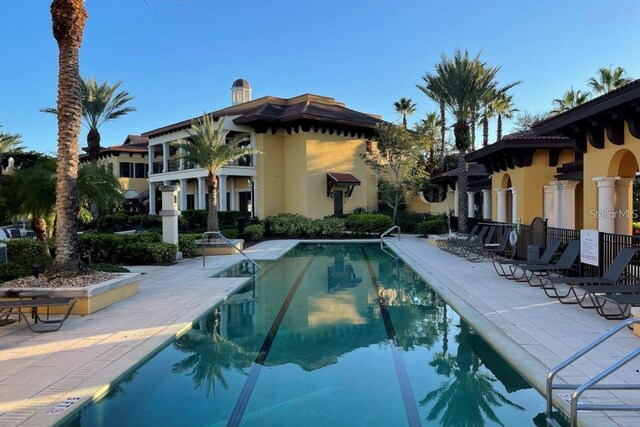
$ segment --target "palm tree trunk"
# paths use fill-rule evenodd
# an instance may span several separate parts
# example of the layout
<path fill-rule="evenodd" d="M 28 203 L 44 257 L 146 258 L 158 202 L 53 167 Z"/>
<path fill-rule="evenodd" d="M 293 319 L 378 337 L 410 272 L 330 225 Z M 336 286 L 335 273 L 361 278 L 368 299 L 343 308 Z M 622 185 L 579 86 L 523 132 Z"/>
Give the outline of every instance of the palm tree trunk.
<path fill-rule="evenodd" d="M 488 115 L 486 111 L 487 110 L 485 110 L 482 121 L 483 131 L 483 147 L 487 147 L 489 142 L 489 130 Z"/>
<path fill-rule="evenodd" d="M 498 114 L 497 121 L 497 141 L 501 140 L 502 136 L 502 114 Z"/>
<path fill-rule="evenodd" d="M 445 157 L 445 153 L 446 143 L 445 139 L 446 135 L 446 116 L 445 105 L 444 101 L 440 101 L 440 110 L 441 132 L 441 143 L 440 154 L 439 169 L 441 174 L 443 172 Z"/>
<path fill-rule="evenodd" d="M 82 105 L 81 82 L 79 72 L 79 50 L 81 45 L 87 14 L 83 0 L 53 0 L 50 7 L 53 24 L 53 33 L 59 48 L 59 64 L 57 110 L 58 114 L 58 146 L 56 200 L 56 258 L 52 267 L 53 271 L 74 273 L 79 270 L 79 255 L 77 241 L 79 202 L 77 183 L 78 169 L 78 137 L 81 125 Z"/>
<path fill-rule="evenodd" d="M 471 131 L 471 151 L 475 151 L 476 130 L 476 115 L 474 112 L 474 117 L 471 121 L 470 123 Z"/>
<path fill-rule="evenodd" d="M 218 178 L 214 173 L 210 171 L 207 178 L 209 199 L 208 206 L 207 231 L 219 231 L 219 225 L 217 208 L 218 188 Z"/>
<path fill-rule="evenodd" d="M 36 215 L 32 215 L 31 226 L 34 232 L 35 232 L 36 238 L 41 244 L 45 253 L 48 257 L 52 257 L 47 243 L 47 224 L 45 219 Z"/>
<path fill-rule="evenodd" d="M 407 127 L 407 117 L 406 113 L 403 113 L 402 118 L 403 127 L 406 129 Z"/>
<path fill-rule="evenodd" d="M 466 150 L 459 150 L 458 163 L 458 231 L 466 233 L 467 229 L 468 205 L 467 190 L 468 192 L 468 163 L 465 161 L 464 156 L 466 154 Z"/>
<path fill-rule="evenodd" d="M 96 129 L 91 129 L 88 133 L 87 137 L 88 155 L 90 161 L 95 163 L 98 159 L 100 154 L 100 147 L 101 137 L 99 131 Z"/>

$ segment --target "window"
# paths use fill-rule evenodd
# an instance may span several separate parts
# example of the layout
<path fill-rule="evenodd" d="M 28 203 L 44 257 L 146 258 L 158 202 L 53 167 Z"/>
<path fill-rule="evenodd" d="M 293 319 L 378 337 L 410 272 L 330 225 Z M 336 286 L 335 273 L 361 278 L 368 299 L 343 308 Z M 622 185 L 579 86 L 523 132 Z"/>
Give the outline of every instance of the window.
<path fill-rule="evenodd" d="M 187 194 L 187 210 L 190 210 L 195 209 L 195 195 L 193 194 Z"/>
<path fill-rule="evenodd" d="M 146 178 L 147 176 L 147 172 L 148 164 L 144 163 L 135 163 L 135 178 Z"/>
<path fill-rule="evenodd" d="M 119 164 L 120 169 L 120 173 L 119 176 L 124 178 L 128 178 L 132 177 L 132 172 L 131 163 L 125 162 L 123 162 Z"/>

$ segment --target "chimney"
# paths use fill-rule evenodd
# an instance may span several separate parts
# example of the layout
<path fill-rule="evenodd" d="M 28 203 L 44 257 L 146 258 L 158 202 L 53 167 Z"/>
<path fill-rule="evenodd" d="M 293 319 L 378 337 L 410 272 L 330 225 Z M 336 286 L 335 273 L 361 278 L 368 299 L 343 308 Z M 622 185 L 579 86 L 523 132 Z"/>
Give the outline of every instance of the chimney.
<path fill-rule="evenodd" d="M 251 101 L 252 97 L 252 90 L 247 80 L 242 79 L 238 79 L 233 82 L 231 90 L 232 92 L 232 106 L 240 104 Z"/>

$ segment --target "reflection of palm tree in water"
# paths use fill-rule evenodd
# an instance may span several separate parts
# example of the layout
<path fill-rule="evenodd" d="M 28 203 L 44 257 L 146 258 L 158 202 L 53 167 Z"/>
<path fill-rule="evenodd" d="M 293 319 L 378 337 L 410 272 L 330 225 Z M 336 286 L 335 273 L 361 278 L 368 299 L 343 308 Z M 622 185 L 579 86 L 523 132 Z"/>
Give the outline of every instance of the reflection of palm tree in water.
<path fill-rule="evenodd" d="M 440 424 L 444 426 L 485 426 L 485 417 L 497 424 L 503 425 L 495 414 L 494 409 L 505 405 L 524 410 L 524 408 L 512 402 L 493 388 L 493 383 L 497 380 L 487 373 L 479 372 L 480 360 L 469 345 L 468 338 L 471 334 L 469 326 L 461 319 L 460 332 L 456 337 L 458 344 L 456 356 L 448 353 L 446 308 L 443 323 L 445 329 L 442 352 L 436 354 L 430 365 L 435 367 L 438 374 L 449 377 L 438 388 L 428 393 L 420 402 L 421 407 L 433 401 L 433 405 L 426 419 L 431 422 L 439 419 Z"/>
<path fill-rule="evenodd" d="M 185 359 L 173 365 L 172 373 L 185 374 L 192 377 L 194 386 L 198 390 L 204 389 L 207 397 L 215 393 L 216 382 L 219 382 L 227 390 L 228 384 L 224 376 L 225 371 L 233 369 L 244 374 L 244 369 L 250 366 L 256 355 L 247 351 L 242 347 L 222 336 L 218 332 L 219 311 L 216 309 L 213 316 L 200 323 L 176 341 L 175 348 L 185 353 L 191 353 Z"/>

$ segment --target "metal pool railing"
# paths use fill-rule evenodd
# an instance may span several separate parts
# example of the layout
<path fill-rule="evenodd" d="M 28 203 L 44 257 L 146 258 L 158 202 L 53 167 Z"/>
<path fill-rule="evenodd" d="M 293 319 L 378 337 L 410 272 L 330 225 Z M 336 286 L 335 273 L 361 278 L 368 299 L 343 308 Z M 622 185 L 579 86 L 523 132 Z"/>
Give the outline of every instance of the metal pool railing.
<path fill-rule="evenodd" d="M 234 248 L 243 256 L 253 264 L 260 270 L 262 267 L 250 257 L 242 250 L 237 248 L 231 240 L 224 236 L 221 232 L 217 231 L 209 231 L 202 234 L 202 249 L 203 263 L 203 267 L 205 267 L 205 244 L 206 236 L 213 235 L 225 241 L 229 245 Z"/>

